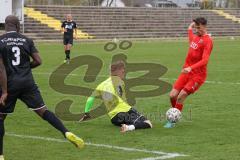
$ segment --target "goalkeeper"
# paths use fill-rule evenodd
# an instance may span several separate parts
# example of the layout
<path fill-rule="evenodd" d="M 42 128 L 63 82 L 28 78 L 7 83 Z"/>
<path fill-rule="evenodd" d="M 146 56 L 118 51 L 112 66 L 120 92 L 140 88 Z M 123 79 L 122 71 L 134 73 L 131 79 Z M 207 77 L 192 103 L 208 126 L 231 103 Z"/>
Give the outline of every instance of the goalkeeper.
<path fill-rule="evenodd" d="M 85 108 L 85 114 L 83 118 L 79 121 L 83 121 L 88 119 L 92 117 L 89 113 L 93 105 L 94 101 L 95 98 L 99 96 L 103 101 L 105 105 L 108 112 L 108 114 L 111 119 L 112 124 L 116 125 L 121 127 L 121 132 L 134 131 L 132 130 L 139 129 L 152 128 L 152 125 L 150 121 L 138 112 L 128 104 L 126 100 L 125 85 L 123 80 L 125 76 L 125 63 L 122 61 L 117 61 L 111 65 L 111 76 L 106 80 L 99 84 L 96 89 L 93 93 L 87 100 Z"/>

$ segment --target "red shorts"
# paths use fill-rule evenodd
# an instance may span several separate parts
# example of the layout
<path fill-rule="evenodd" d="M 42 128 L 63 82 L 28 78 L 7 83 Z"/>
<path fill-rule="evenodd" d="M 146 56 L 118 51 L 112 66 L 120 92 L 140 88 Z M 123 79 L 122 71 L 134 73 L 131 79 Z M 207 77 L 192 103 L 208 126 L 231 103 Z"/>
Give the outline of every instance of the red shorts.
<path fill-rule="evenodd" d="M 187 92 L 188 94 L 192 94 L 197 91 L 204 82 L 205 82 L 206 76 L 202 77 L 204 76 L 202 76 L 191 74 L 185 74 L 181 73 L 176 81 L 173 86 L 173 88 L 179 91 L 183 90 Z"/>

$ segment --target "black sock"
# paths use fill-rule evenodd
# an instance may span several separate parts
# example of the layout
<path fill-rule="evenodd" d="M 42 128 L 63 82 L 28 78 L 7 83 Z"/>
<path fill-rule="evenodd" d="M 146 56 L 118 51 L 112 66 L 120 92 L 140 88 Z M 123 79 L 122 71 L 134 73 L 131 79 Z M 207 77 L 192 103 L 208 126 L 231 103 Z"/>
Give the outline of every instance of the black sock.
<path fill-rule="evenodd" d="M 138 122 L 134 124 L 136 130 L 137 129 L 142 129 L 151 128 L 151 127 L 148 123 L 141 121 L 143 122 Z"/>
<path fill-rule="evenodd" d="M 67 60 L 67 52 L 69 51 L 65 50 L 65 60 Z"/>
<path fill-rule="evenodd" d="M 3 155 L 3 138 L 5 133 L 4 124 L 4 120 L 0 119 L 0 155 Z"/>
<path fill-rule="evenodd" d="M 65 53 L 66 57 L 66 61 L 68 59 L 69 61 L 70 57 L 70 50 L 66 50 Z"/>
<path fill-rule="evenodd" d="M 68 132 L 68 131 L 63 124 L 55 115 L 55 114 L 50 111 L 46 110 L 44 113 L 42 118 L 47 121 L 54 127 L 61 132 L 62 132 L 62 133 L 65 137 L 65 133 Z"/>

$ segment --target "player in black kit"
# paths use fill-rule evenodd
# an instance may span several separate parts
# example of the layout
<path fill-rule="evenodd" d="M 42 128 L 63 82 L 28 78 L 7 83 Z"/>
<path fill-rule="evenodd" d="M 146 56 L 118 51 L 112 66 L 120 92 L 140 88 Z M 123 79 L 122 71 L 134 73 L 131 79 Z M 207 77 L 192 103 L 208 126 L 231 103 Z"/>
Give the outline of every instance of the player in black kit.
<path fill-rule="evenodd" d="M 66 21 L 63 22 L 61 26 L 62 30 L 63 33 L 64 31 L 63 41 L 65 53 L 66 57 L 64 61 L 65 63 L 69 63 L 70 61 L 70 51 L 73 44 L 73 38 L 77 39 L 77 25 L 72 19 L 72 18 L 71 14 L 67 14 L 66 17 Z"/>
<path fill-rule="evenodd" d="M 0 36 L 0 96 L 0 156 L 0 160 L 3 160 L 3 139 L 5 131 L 4 128 L 4 121 L 7 115 L 8 114 L 13 112 L 16 104 L 17 99 L 19 99 L 26 104 L 28 108 L 36 112 L 42 119 L 46 121 L 62 133 L 64 137 L 74 144 L 79 148 L 83 148 L 84 144 L 83 140 L 67 130 L 60 120 L 55 116 L 55 114 L 48 110 L 43 100 L 40 92 L 34 80 L 31 69 L 36 67 L 41 64 L 41 59 L 38 53 L 38 51 L 35 47 L 33 41 L 25 36 L 19 33 L 20 28 L 20 24 L 18 18 L 11 15 L 6 17 L 5 22 L 5 26 L 6 34 Z"/>

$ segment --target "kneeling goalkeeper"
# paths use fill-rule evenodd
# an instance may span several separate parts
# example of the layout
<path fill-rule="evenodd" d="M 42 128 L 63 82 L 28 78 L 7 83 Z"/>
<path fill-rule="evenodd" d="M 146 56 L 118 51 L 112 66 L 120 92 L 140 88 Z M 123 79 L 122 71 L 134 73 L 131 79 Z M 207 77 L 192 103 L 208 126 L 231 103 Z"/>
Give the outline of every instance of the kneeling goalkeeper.
<path fill-rule="evenodd" d="M 152 125 L 149 119 L 148 121 L 147 118 L 142 115 L 129 105 L 126 100 L 125 85 L 123 80 L 125 76 L 125 63 L 122 61 L 117 61 L 111 65 L 111 76 L 106 80 L 99 84 L 96 89 L 93 93 L 87 100 L 85 108 L 85 114 L 83 118 L 79 121 L 83 121 L 89 118 L 90 118 L 90 116 L 89 112 L 93 105 L 94 99 L 99 96 L 101 97 L 108 111 L 109 111 L 108 114 L 111 119 L 112 124 L 116 125 L 121 127 L 121 132 L 134 131 L 132 130 L 139 129 L 152 128 Z"/>

